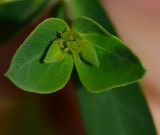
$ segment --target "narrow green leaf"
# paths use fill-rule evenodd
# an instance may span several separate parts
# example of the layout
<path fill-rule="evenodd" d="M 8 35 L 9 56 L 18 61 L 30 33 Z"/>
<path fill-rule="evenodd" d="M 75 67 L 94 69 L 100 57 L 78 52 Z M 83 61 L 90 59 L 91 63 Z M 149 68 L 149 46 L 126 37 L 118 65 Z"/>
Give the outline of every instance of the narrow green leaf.
<path fill-rule="evenodd" d="M 87 132 L 86 135 L 145 135 L 157 135 L 152 118 L 146 103 L 140 89 L 137 86 L 137 84 L 130 85 L 120 88 L 115 88 L 118 90 L 114 90 L 106 92 L 94 94 L 88 93 L 84 87 L 80 88 L 81 84 L 80 82 L 77 82 L 76 89 L 77 89 L 78 99 L 77 99 L 80 104 L 80 109 L 84 123 L 85 128 Z M 76 18 L 80 16 L 86 16 L 94 20 L 102 25 L 106 29 L 111 33 L 116 35 L 115 31 L 111 22 L 109 18 L 101 5 L 99 0 L 70 0 L 70 9 L 72 14 L 72 18 Z"/>
<path fill-rule="evenodd" d="M 18 87 L 27 91 L 41 93 L 48 93 L 56 91 L 64 87 L 68 80 L 72 71 L 73 65 L 73 60 L 71 56 L 66 54 L 65 59 L 61 61 L 56 63 L 46 64 L 40 62 L 40 59 L 42 59 L 42 56 L 45 52 L 50 43 L 57 38 L 57 32 L 60 33 L 65 31 L 69 29 L 67 24 L 63 21 L 59 19 L 57 19 L 51 18 L 53 19 L 48 19 L 40 24 L 31 34 L 25 41 L 16 53 L 13 59 L 10 67 L 6 75 L 14 84 Z"/>
<path fill-rule="evenodd" d="M 106 12 L 105 11 L 102 7 L 100 3 L 100 0 L 63 0 L 66 1 L 67 9 L 68 13 L 73 20 L 75 20 L 79 17 L 82 16 L 86 16 L 93 19 L 94 20 L 95 20 L 111 33 L 114 34 L 116 33 L 113 27 L 112 28 L 112 23 L 109 19 L 109 17 L 108 17 Z"/>
<path fill-rule="evenodd" d="M 4 4 L 0 5 L 0 20 L 5 21 L 7 21 L 12 20 L 12 21 L 20 24 L 22 22 L 26 21 L 27 19 L 31 19 L 31 17 L 32 17 L 36 14 L 37 14 L 38 10 L 40 13 L 40 10 L 44 7 L 42 6 L 46 6 L 47 2 L 48 4 L 50 0 L 44 0 L 46 1 L 42 0 L 3 0 L 3 2 L 6 1 L 6 4 Z M 15 2 L 10 2 L 13 1 Z M 52 0 L 54 1 L 56 0 Z"/>
<path fill-rule="evenodd" d="M 0 30 L 4 32 L 0 32 L 0 44 L 8 40 L 11 36 L 15 35 L 20 32 L 25 31 L 24 27 L 28 26 L 28 24 L 32 23 L 41 16 L 41 13 L 45 11 L 48 6 L 54 5 L 57 0 L 1 0 L 0 1 L 3 1 L 2 3 L 0 3 Z M 7 2 L 3 2 L 5 1 Z"/>
<path fill-rule="evenodd" d="M 0 0 L 0 4 L 6 4 L 14 2 L 19 2 L 21 0 Z"/>
<path fill-rule="evenodd" d="M 98 56 L 99 62 L 100 63 L 98 67 L 93 67 L 89 66 L 85 63 L 76 61 L 76 66 L 79 77 L 81 81 L 85 88 L 92 92 L 98 92 L 108 90 L 117 87 L 123 86 L 137 81 L 142 78 L 143 74 L 144 76 L 145 71 L 143 67 L 137 57 L 132 53 L 130 49 L 126 47 L 124 43 L 117 38 L 113 36 L 103 29 L 100 25 L 96 23 L 92 20 L 85 17 L 81 17 L 75 21 L 73 25 L 73 29 L 81 34 L 82 37 L 89 41 L 91 45 L 93 45 L 96 50 Z"/>
<path fill-rule="evenodd" d="M 87 135 L 157 135 L 157 134 L 153 125 L 151 114 L 149 113 L 149 109 L 143 96 L 141 90 L 137 84 L 132 84 L 134 85 L 130 85 L 123 87 L 114 89 L 114 90 L 106 92 L 94 94 L 92 94 L 88 92 L 82 87 L 77 87 L 77 95 L 80 107 L 81 112 L 85 127 L 86 127 Z"/>

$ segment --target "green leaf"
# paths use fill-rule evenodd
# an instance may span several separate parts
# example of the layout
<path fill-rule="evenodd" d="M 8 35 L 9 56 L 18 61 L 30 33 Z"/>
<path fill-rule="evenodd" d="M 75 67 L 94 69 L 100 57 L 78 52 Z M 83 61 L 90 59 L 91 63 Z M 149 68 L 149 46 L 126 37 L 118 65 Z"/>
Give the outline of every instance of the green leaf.
<path fill-rule="evenodd" d="M 108 90 L 117 87 L 123 86 L 137 81 L 142 78 L 145 72 L 145 71 L 137 57 L 132 53 L 130 49 L 126 47 L 124 43 L 117 38 L 113 36 L 106 31 L 99 25 L 92 20 L 85 17 L 81 17 L 75 21 L 73 25 L 73 29 L 81 34 L 82 37 L 89 41 L 91 45 L 93 45 L 96 50 L 98 56 L 99 62 L 100 63 L 98 67 L 94 66 L 90 66 L 83 62 L 75 61 L 76 66 L 79 77 L 84 87 L 91 92 L 95 93 L 98 92 Z"/>
<path fill-rule="evenodd" d="M 94 94 L 92 94 L 86 91 L 83 87 L 78 87 L 77 85 L 77 95 L 80 107 L 80 109 L 84 124 L 85 127 L 87 132 L 86 134 L 89 135 L 157 135 L 157 134 L 153 125 L 151 114 L 149 113 L 149 109 L 143 96 L 141 90 L 137 84 L 132 84 L 134 85 L 130 85 L 123 87 L 114 89 L 114 90 L 106 92 Z"/>
<path fill-rule="evenodd" d="M 106 13 L 106 12 L 102 7 L 99 0 L 63 0 L 66 1 L 67 9 L 68 13 L 73 20 L 74 20 L 81 16 L 86 16 L 93 19 L 94 20 L 100 24 L 111 33 L 114 34 L 116 33 L 113 27 L 112 28 L 112 23 L 109 19 L 109 18 Z"/>
<path fill-rule="evenodd" d="M 53 63 L 61 61 L 64 59 L 64 54 L 61 48 L 61 45 L 62 43 L 60 39 L 55 41 L 54 41 L 50 47 L 44 60 L 44 63 Z"/>
<path fill-rule="evenodd" d="M 20 23 L 25 21 L 30 18 L 30 20 L 32 16 L 42 9 L 43 6 L 47 6 L 46 5 L 49 1 L 50 0 L 43 1 L 45 0 L 14 0 L 14 2 L 9 2 L 5 4 L 1 5 L 0 6 L 0 20 L 7 21 L 8 21 L 12 20 L 13 22 Z"/>
<path fill-rule="evenodd" d="M 73 23 L 72 27 L 75 31 L 80 33 L 83 34 L 83 33 L 86 34 L 100 34 L 106 36 L 110 36 L 112 35 L 99 24 L 93 20 L 87 17 L 83 16 L 79 17 L 73 22 Z"/>
<path fill-rule="evenodd" d="M 85 47 L 83 48 L 79 55 L 80 55 L 80 58 L 86 62 L 94 66 L 97 66 L 98 67 L 100 63 L 99 62 L 97 54 L 93 46 L 87 42 L 86 41 L 83 43 Z"/>
<path fill-rule="evenodd" d="M 80 104 L 80 109 L 86 131 L 87 131 L 86 135 L 144 135 L 142 134 L 149 135 L 157 135 L 152 118 L 146 103 L 140 89 L 137 86 L 137 84 L 130 85 L 120 88 L 116 88 L 116 91 L 114 90 L 106 92 L 94 94 L 87 92 L 85 88 L 79 88 L 80 82 L 76 82 L 76 86 L 78 97 L 78 101 Z M 112 24 L 109 18 L 101 5 L 99 0 L 70 0 L 70 8 L 73 15 L 72 18 L 76 18 L 80 16 L 86 16 L 94 20 L 99 23 L 112 34 L 116 34 Z"/>
<path fill-rule="evenodd" d="M 0 6 L 2 4 L 6 4 L 14 2 L 19 2 L 21 0 L 0 0 Z"/>
<path fill-rule="evenodd" d="M 10 67 L 6 75 L 14 84 L 18 87 L 27 91 L 39 93 L 48 93 L 56 91 L 64 87 L 70 77 L 71 71 L 72 73 L 73 64 L 73 60 L 71 56 L 70 55 L 66 55 L 64 59 L 65 60 L 60 61 L 60 62 L 48 64 L 40 63 L 40 60 L 51 42 L 57 38 L 57 33 L 60 33 L 68 30 L 69 29 L 67 24 L 63 21 L 59 19 L 47 19 L 47 20 L 43 22 L 35 29 L 18 50 L 15 55 L 13 59 Z"/>
<path fill-rule="evenodd" d="M 59 19 L 49 19 L 40 25 L 29 37 L 24 43 L 22 48 L 19 49 L 14 58 L 11 67 L 8 72 L 8 77 L 18 86 L 26 90 L 34 92 L 42 92 L 46 93 L 56 91 L 64 86 L 69 78 L 72 70 L 73 64 L 72 56 L 75 62 L 76 68 L 80 79 L 84 87 L 90 91 L 94 93 L 99 92 L 129 84 L 139 80 L 145 72 L 139 61 L 129 49 L 117 38 L 113 36 L 106 31 L 98 24 L 90 19 L 85 17 L 81 17 L 73 23 L 72 31 L 70 30 L 65 22 Z M 39 62 L 40 58 L 46 65 L 46 66 Z M 21 68 L 17 68 L 18 65 L 22 65 Z M 25 79 L 21 79 L 23 75 Z M 28 52 L 31 53 L 28 57 Z M 27 69 L 27 72 L 22 71 Z M 46 69 L 49 68 L 49 71 Z"/>
<path fill-rule="evenodd" d="M 67 20 L 66 11 L 66 7 L 64 3 L 64 1 L 58 1 L 58 4 L 57 2 L 55 7 L 54 5 L 54 9 L 53 12 L 51 16 L 53 16 L 55 18 L 59 18 L 65 20 Z"/>

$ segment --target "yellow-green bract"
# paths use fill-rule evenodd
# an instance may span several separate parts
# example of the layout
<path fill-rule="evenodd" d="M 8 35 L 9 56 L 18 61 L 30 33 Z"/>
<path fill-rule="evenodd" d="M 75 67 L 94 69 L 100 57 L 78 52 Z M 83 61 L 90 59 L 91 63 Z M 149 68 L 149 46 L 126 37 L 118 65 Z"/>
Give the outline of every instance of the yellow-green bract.
<path fill-rule="evenodd" d="M 96 66 L 99 66 L 99 61 L 95 50 L 93 46 L 86 40 L 80 36 L 77 32 L 70 30 L 61 34 L 61 38 L 58 38 L 54 41 L 53 42 L 48 51 L 44 60 L 44 63 L 52 63 L 60 61 L 63 59 L 66 53 L 70 53 L 73 57 L 75 61 L 77 57 L 78 58 L 80 62 L 81 60 L 88 63 L 88 64 Z"/>
<path fill-rule="evenodd" d="M 58 40 L 53 42 L 50 47 L 45 57 L 44 62 L 45 63 L 55 63 L 60 61 L 64 59 L 65 52 L 64 54 L 61 48 L 61 45 L 62 43 L 60 39 L 58 39 Z"/>
<path fill-rule="evenodd" d="M 27 91 L 39 93 L 49 93 L 54 92 L 63 88 L 69 80 L 74 64 L 76 68 L 79 78 L 85 88 L 90 92 L 95 93 L 107 90 L 129 84 L 138 81 L 144 75 L 145 71 L 138 58 L 134 55 L 130 49 L 126 47 L 124 43 L 109 33 L 103 28 L 98 24 L 92 20 L 86 17 L 80 17 L 74 21 L 71 30 L 68 26 L 66 22 L 60 19 L 54 18 L 47 19 L 38 26 L 25 41 L 18 50 L 15 55 L 13 59 L 10 67 L 6 75 L 12 82 L 22 89 Z M 39 61 L 43 58 L 43 62 Z"/>

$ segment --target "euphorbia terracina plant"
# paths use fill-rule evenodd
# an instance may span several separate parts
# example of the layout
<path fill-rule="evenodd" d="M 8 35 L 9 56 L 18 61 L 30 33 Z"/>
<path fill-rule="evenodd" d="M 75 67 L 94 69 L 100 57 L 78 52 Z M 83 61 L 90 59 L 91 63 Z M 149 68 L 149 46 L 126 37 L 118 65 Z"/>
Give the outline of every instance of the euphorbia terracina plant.
<path fill-rule="evenodd" d="M 92 20 L 86 17 L 80 17 L 74 21 L 70 29 L 66 22 L 60 19 L 56 18 L 50 18 L 41 23 L 30 35 L 24 42 L 18 50 L 15 55 L 13 59 L 10 67 L 6 75 L 13 83 L 22 89 L 32 92 L 41 93 L 49 93 L 54 92 L 63 88 L 66 84 L 70 78 L 74 66 L 74 64 L 80 80 L 83 86 L 89 91 L 93 93 L 99 92 L 111 89 L 117 87 L 125 85 L 138 81 L 144 75 L 145 71 L 137 57 L 132 53 L 130 49 L 126 47 L 124 43 L 119 39 L 108 32 L 98 24 Z"/>

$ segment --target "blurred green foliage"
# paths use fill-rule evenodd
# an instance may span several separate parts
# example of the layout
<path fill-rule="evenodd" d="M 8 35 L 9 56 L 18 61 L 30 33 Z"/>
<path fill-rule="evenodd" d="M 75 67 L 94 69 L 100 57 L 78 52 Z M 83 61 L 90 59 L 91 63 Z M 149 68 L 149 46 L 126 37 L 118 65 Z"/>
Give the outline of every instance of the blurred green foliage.
<path fill-rule="evenodd" d="M 36 16 L 40 15 L 40 14 L 45 8 L 45 7 L 51 3 L 52 3 L 56 0 L 17 0 L 19 1 L 8 2 L 0 4 L 0 43 L 5 41 L 10 37 L 15 34 L 22 28 L 27 24 L 32 21 L 33 21 Z"/>

